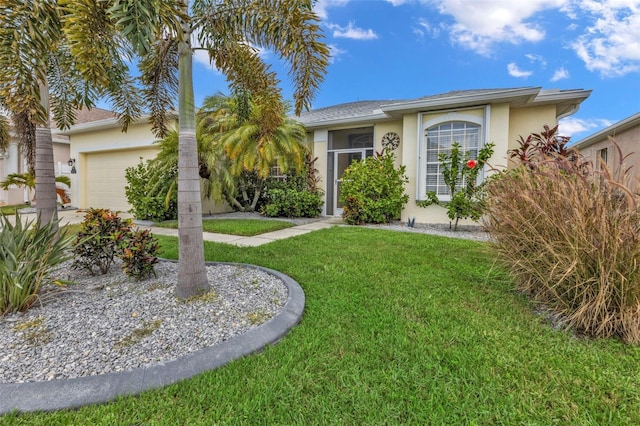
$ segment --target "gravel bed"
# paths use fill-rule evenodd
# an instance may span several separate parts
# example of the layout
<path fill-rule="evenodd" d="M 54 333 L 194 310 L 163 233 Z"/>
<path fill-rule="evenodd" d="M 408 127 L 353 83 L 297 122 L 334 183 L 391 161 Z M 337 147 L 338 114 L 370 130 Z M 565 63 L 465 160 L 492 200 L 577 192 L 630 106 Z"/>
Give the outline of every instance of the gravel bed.
<path fill-rule="evenodd" d="M 194 300 L 180 301 L 174 296 L 174 288 L 177 281 L 177 262 L 161 262 L 156 265 L 157 276 L 136 283 L 124 275 L 115 263 L 107 275 L 92 276 L 83 271 L 72 270 L 69 262 L 62 265 L 62 278 L 76 282 L 65 289 L 50 285 L 42 289 L 42 306 L 32 308 L 25 312 L 0 317 L 0 383 L 16 383 L 65 379 L 129 370 L 174 360 L 188 353 L 216 344 L 264 323 L 280 311 L 287 299 L 287 288 L 280 279 L 260 270 L 236 265 L 214 265 L 206 267 L 213 292 Z"/>
<path fill-rule="evenodd" d="M 480 241 L 491 241 L 490 235 L 481 225 L 462 225 L 458 226 L 458 230 L 452 230 L 448 224 L 422 224 L 416 223 L 413 227 L 409 227 L 405 222 L 395 221 L 389 224 L 375 225 L 364 225 L 371 228 L 384 229 L 397 231 L 428 234 L 442 236 L 452 238 L 456 238 Z"/>

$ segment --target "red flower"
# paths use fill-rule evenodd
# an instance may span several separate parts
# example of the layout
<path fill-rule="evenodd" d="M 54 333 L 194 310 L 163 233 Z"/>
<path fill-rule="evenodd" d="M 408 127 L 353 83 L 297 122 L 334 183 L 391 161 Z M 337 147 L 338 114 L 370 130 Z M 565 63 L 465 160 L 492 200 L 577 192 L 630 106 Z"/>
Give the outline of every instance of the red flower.
<path fill-rule="evenodd" d="M 472 159 L 473 160 L 468 160 L 466 164 L 469 169 L 474 169 L 477 165 L 477 161 Z"/>

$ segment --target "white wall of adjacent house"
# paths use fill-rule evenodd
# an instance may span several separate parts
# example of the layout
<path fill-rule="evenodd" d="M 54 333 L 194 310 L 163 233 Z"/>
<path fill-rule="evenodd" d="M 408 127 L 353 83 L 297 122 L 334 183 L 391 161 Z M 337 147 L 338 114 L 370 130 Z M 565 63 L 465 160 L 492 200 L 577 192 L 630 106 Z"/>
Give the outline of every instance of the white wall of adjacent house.
<path fill-rule="evenodd" d="M 21 172 L 20 166 L 21 158 L 19 154 L 19 150 L 17 144 L 11 143 L 8 150 L 2 153 L 0 160 L 0 180 L 4 180 L 9 174 Z M 26 199 L 24 190 L 19 188 L 10 188 L 7 190 L 0 190 L 0 205 L 11 205 L 23 203 Z"/>

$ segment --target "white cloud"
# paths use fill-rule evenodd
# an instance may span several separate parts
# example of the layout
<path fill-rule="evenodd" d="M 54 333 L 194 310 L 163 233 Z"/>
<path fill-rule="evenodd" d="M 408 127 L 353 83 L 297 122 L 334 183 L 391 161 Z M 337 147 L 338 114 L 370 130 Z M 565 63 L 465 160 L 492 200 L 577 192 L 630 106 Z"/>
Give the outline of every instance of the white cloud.
<path fill-rule="evenodd" d="M 367 29 L 367 30 L 355 27 L 352 21 L 345 27 L 336 24 L 328 23 L 327 26 L 330 30 L 333 30 L 333 37 L 338 38 L 346 38 L 360 40 L 369 40 L 378 38 L 377 34 L 371 29 Z"/>
<path fill-rule="evenodd" d="M 571 117 L 560 119 L 559 124 L 559 134 L 566 136 L 572 137 L 578 134 L 583 133 L 588 131 L 592 133 L 612 125 L 615 122 L 605 119 L 582 119 Z M 575 140 L 571 142 L 578 142 Z"/>
<path fill-rule="evenodd" d="M 588 70 L 598 72 L 604 77 L 622 76 L 628 73 L 640 70 L 640 0 L 576 0 L 575 9 L 570 13 L 577 14 L 576 10 L 589 15 L 591 23 L 571 46 L 579 58 L 583 60 Z"/>
<path fill-rule="evenodd" d="M 540 64 L 542 68 L 546 68 L 547 64 L 547 62 L 543 56 L 534 54 L 525 54 L 525 57 L 530 60 L 531 63 L 538 63 Z"/>
<path fill-rule="evenodd" d="M 511 0 L 494 0 L 490 2 L 474 0 L 430 0 L 437 5 L 440 13 L 450 15 L 457 21 L 449 27 L 452 40 L 456 43 L 483 55 L 489 55 L 495 42 L 508 42 L 514 44 L 525 42 L 536 42 L 542 40 L 545 35 L 545 31 L 534 22 L 527 22 L 527 20 L 537 13 L 549 9 L 562 7 L 568 0 L 531 0 L 515 2 Z"/>
<path fill-rule="evenodd" d="M 201 49 L 197 49 L 196 51 L 195 49 L 193 56 L 193 60 L 197 63 L 199 63 L 212 70 L 217 72 L 217 70 L 214 65 L 210 63 L 209 55 L 207 51 Z"/>
<path fill-rule="evenodd" d="M 343 55 L 347 53 L 347 51 L 339 48 L 338 46 L 331 44 L 328 47 L 330 51 L 330 57 L 329 61 L 330 63 L 334 63 Z"/>
<path fill-rule="evenodd" d="M 350 0 L 318 0 L 314 6 L 314 10 L 318 16 L 322 19 L 327 19 L 328 15 L 328 9 L 334 7 L 340 7 L 344 6 L 349 3 Z"/>
<path fill-rule="evenodd" d="M 560 80 L 569 78 L 569 72 L 563 67 L 560 68 L 555 70 L 555 71 L 550 81 L 555 82 Z"/>
<path fill-rule="evenodd" d="M 520 70 L 516 64 L 514 63 L 509 63 L 507 67 L 509 75 L 513 77 L 520 78 L 526 78 L 532 75 L 533 73 L 532 71 L 528 71 Z"/>
<path fill-rule="evenodd" d="M 418 26 L 412 29 L 413 33 L 417 35 L 421 38 L 428 36 L 433 38 L 437 38 L 439 36 L 441 29 L 440 25 L 435 26 L 431 24 L 427 21 L 421 17 L 418 22 Z"/>
<path fill-rule="evenodd" d="M 385 0 L 390 3 L 394 6 L 399 6 L 404 4 L 408 2 L 410 0 Z"/>

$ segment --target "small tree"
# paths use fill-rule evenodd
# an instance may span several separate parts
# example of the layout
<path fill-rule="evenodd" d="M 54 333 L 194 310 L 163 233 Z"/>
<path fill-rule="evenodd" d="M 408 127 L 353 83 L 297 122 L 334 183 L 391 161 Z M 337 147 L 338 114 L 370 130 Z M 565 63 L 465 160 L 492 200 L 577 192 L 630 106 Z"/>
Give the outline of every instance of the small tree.
<path fill-rule="evenodd" d="M 381 153 L 376 153 L 376 156 L 353 162 L 345 171 L 342 178 L 341 195 L 340 199 L 343 204 L 343 219 L 350 224 L 375 223 L 386 223 L 399 218 L 403 207 L 408 202 L 408 195 L 404 193 L 404 186 L 408 181 L 405 171 L 407 167 L 403 166 L 395 169 L 395 156 L 390 150 L 385 150 Z"/>
<path fill-rule="evenodd" d="M 484 197 L 483 184 L 478 184 L 478 174 L 482 168 L 493 154 L 495 145 L 491 143 L 486 144 L 479 151 L 476 159 L 472 159 L 468 151 L 462 156 L 459 143 L 455 142 L 449 154 L 441 153 L 439 157 L 444 182 L 451 196 L 451 201 L 444 203 L 440 202 L 435 191 L 430 191 L 427 195 L 427 200 L 417 202 L 420 207 L 426 207 L 433 204 L 443 205 L 447 210 L 447 214 L 450 220 L 454 221 L 453 229 L 457 230 L 459 220 L 470 218 L 477 222 L 482 216 L 484 209 Z"/>

